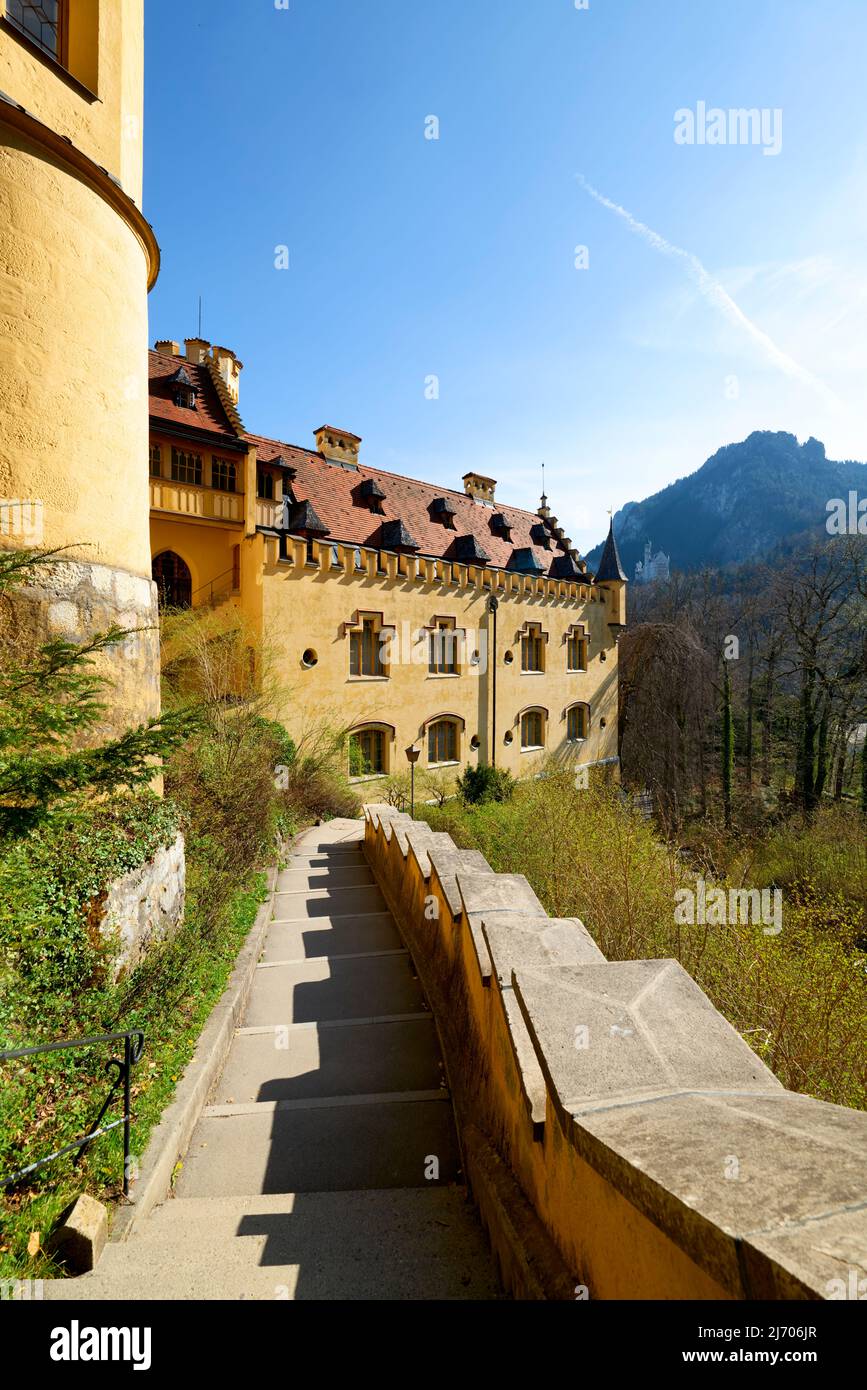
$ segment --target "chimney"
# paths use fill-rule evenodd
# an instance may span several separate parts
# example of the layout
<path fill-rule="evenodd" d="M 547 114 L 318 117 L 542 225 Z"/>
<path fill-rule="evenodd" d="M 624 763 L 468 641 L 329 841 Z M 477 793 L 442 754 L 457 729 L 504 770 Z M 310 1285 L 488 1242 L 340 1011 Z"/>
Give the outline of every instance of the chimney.
<path fill-rule="evenodd" d="M 169 355 L 180 356 L 180 347 L 179 343 L 173 340 L 156 340 L 154 347 L 155 351 Z"/>
<path fill-rule="evenodd" d="M 463 480 L 466 494 L 478 502 L 493 504 L 495 495 L 496 480 L 474 472 L 469 472 L 463 476 Z"/>
<path fill-rule="evenodd" d="M 239 392 L 240 374 L 243 369 L 243 365 L 231 349 L 214 345 L 213 350 L 213 359 L 235 405 L 239 403 Z"/>
<path fill-rule="evenodd" d="M 358 468 L 361 438 L 345 431 L 326 425 L 315 431 L 316 448 L 328 461 L 352 468 Z"/>
<path fill-rule="evenodd" d="M 201 364 L 208 355 L 210 349 L 210 345 L 208 341 L 200 338 L 190 338 L 185 340 L 186 360 L 193 364 L 197 365 Z"/>

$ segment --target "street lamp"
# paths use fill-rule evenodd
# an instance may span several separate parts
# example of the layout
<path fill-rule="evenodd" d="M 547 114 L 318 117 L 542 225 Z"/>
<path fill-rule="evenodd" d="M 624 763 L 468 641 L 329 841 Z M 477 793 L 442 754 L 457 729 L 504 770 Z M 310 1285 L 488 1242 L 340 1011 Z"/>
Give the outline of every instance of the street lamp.
<path fill-rule="evenodd" d="M 407 758 L 410 764 L 411 772 L 411 817 L 414 818 L 414 783 L 415 765 L 420 756 L 420 750 L 411 745 L 405 750 Z"/>

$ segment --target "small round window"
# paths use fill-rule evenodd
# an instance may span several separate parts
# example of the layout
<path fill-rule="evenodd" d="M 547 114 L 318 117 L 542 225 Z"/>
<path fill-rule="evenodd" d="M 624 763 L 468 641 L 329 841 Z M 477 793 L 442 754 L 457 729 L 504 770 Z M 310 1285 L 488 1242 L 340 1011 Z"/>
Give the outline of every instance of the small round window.
<path fill-rule="evenodd" d="M 473 751 L 477 751 L 480 747 L 480 739 L 478 735 L 473 735 L 470 741 L 470 746 Z"/>
<path fill-rule="evenodd" d="M 315 667 L 318 662 L 318 655 L 314 649 L 309 648 L 304 651 L 301 660 L 303 666 L 308 669 Z"/>
<path fill-rule="evenodd" d="M 504 663 L 509 666 L 514 660 L 514 654 L 511 650 L 507 650 L 504 656 Z"/>
<path fill-rule="evenodd" d="M 504 743 L 509 746 L 513 741 L 513 735 L 511 731 L 506 731 L 504 738 Z"/>

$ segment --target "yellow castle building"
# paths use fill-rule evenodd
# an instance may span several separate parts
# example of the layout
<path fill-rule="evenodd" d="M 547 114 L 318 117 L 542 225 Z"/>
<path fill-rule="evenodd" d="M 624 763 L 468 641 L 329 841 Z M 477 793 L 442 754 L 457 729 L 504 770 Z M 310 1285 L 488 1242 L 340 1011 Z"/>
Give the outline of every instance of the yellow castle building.
<path fill-rule="evenodd" d="M 247 432 L 239 414 L 241 363 L 233 351 L 193 337 L 183 343 L 159 340 L 150 356 L 150 478 L 153 573 L 163 603 L 175 607 L 226 605 L 242 611 L 247 629 L 274 650 L 280 681 L 291 693 L 287 724 L 297 738 L 310 718 L 324 715 L 349 732 L 349 772 L 358 778 L 379 777 L 407 769 L 407 749 L 418 750 L 422 768 L 454 770 L 476 762 L 497 764 L 520 776 L 530 774 L 545 752 L 572 758 L 579 767 L 617 762 L 617 637 L 625 623 L 625 582 L 612 531 L 596 575 L 590 575 L 544 499 L 536 514 L 497 502 L 495 479 L 468 472 L 457 490 L 386 472 L 363 461 L 359 436 L 327 425 L 316 430 L 313 450 Z"/>
<path fill-rule="evenodd" d="M 36 635 L 80 638 L 117 622 L 127 628 L 147 628 L 117 651 L 110 663 L 123 723 L 146 718 L 159 709 L 158 646 L 148 527 L 147 293 L 158 273 L 160 251 L 142 212 L 143 0 L 0 0 L 0 534 L 0 546 L 62 548 L 62 555 L 4 618 Z"/>
<path fill-rule="evenodd" d="M 239 411 L 241 363 L 233 351 L 196 338 L 147 346 L 147 294 L 160 269 L 157 242 L 142 212 L 143 0 L 0 0 L 0 546 L 54 548 L 60 553 L 2 619 L 31 636 L 84 638 L 114 623 L 141 630 L 107 659 L 115 684 L 114 723 L 132 724 L 159 711 L 158 597 L 171 606 L 225 605 L 243 615 L 246 630 L 275 651 L 280 683 L 290 692 L 287 721 L 296 738 L 315 717 L 349 731 L 349 771 L 371 779 L 407 768 L 406 749 L 418 749 L 422 767 L 451 769 L 486 761 L 526 776 L 544 752 L 560 753 L 583 765 L 617 761 L 617 636 L 625 621 L 625 580 L 611 534 L 596 577 L 589 574 L 544 500 L 536 514 L 498 502 L 494 479 L 472 472 L 448 487 L 399 476 L 368 464 L 357 435 L 323 425 L 309 450 L 247 432 Z"/>

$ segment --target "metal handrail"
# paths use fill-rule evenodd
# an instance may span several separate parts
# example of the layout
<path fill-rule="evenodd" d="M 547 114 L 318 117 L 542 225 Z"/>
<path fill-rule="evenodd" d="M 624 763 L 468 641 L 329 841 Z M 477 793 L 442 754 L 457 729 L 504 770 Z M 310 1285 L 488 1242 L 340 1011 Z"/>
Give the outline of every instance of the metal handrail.
<path fill-rule="evenodd" d="M 232 578 L 232 583 L 229 588 L 221 591 L 230 593 L 235 591 L 234 580 L 236 571 L 235 566 L 231 566 L 226 570 L 192 591 L 191 598 L 194 598 L 205 590 L 210 590 L 209 596 L 212 600 L 215 596 L 213 587 L 228 576 Z"/>
<path fill-rule="evenodd" d="M 124 1040 L 124 1059 L 112 1058 L 105 1065 L 106 1072 L 116 1067 L 117 1073 L 99 1113 L 85 1136 L 28 1165 L 0 1181 L 1 1191 L 68 1153 L 78 1150 L 74 1163 L 79 1163 L 86 1150 L 97 1137 L 123 1125 L 124 1151 L 124 1168 L 123 1187 L 124 1197 L 129 1195 L 131 1117 L 131 1071 L 142 1055 L 145 1040 L 143 1031 L 133 1030 L 92 1036 L 0 1052 L 0 1062 L 24 1057 L 98 1045 L 102 1043 Z M 101 1122 L 121 1081 L 124 1088 L 124 1109 L 121 1118 L 102 1126 Z"/>

